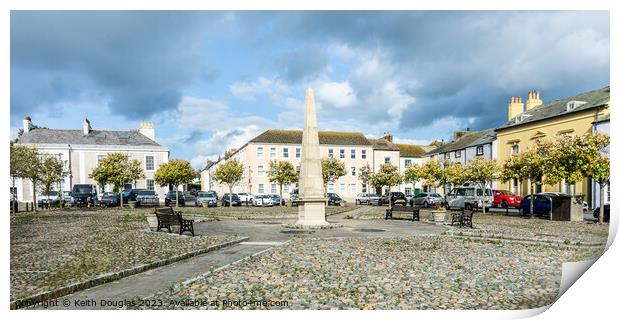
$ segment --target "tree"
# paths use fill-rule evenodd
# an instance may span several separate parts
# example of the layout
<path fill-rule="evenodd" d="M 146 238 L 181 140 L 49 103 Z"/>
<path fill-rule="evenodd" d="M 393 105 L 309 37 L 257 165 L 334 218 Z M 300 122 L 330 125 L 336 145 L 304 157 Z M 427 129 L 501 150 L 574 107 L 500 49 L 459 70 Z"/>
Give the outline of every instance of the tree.
<path fill-rule="evenodd" d="M 32 186 L 34 209 L 36 212 L 36 197 L 37 185 L 40 180 L 42 171 L 41 172 L 42 162 L 37 148 L 17 145 L 11 149 L 11 158 L 10 169 L 12 177 L 26 179 L 31 181 Z"/>
<path fill-rule="evenodd" d="M 188 160 L 173 159 L 166 163 L 161 164 L 154 175 L 154 181 L 161 186 L 174 185 L 176 190 L 176 207 L 179 207 L 179 186 L 183 184 L 187 184 L 192 182 L 196 175 L 196 174 Z"/>
<path fill-rule="evenodd" d="M 242 180 L 244 171 L 244 166 L 240 161 L 236 159 L 231 159 L 233 160 L 228 160 L 216 168 L 213 179 L 219 182 L 227 184 L 229 188 L 229 206 L 232 207 L 232 189 L 234 185 L 238 183 Z"/>
<path fill-rule="evenodd" d="M 61 160 L 56 157 L 52 155 L 47 154 L 41 156 L 41 172 L 40 179 L 42 191 L 47 197 L 49 203 L 49 194 L 53 189 L 53 185 L 63 180 L 66 174 L 64 170 L 64 164 Z"/>
<path fill-rule="evenodd" d="M 372 174 L 373 174 L 372 170 L 369 164 L 367 164 L 362 167 L 361 167 L 359 171 L 358 178 L 361 182 L 367 186 L 369 186 Z"/>
<path fill-rule="evenodd" d="M 291 163 L 287 161 L 270 161 L 270 165 L 268 173 L 269 179 L 270 182 L 274 182 L 278 184 L 280 188 L 280 206 L 282 206 L 282 186 L 285 184 L 289 184 L 297 182 L 299 178 L 299 175 Z"/>
<path fill-rule="evenodd" d="M 323 158 L 321 161 L 322 169 L 322 173 L 324 185 L 324 190 L 327 190 L 327 184 L 330 182 L 334 182 L 342 176 L 346 175 L 346 171 L 344 163 L 334 158 Z"/>
<path fill-rule="evenodd" d="M 128 181 L 135 181 L 144 178 L 144 174 L 140 160 L 130 160 L 129 155 L 118 152 L 119 153 L 109 153 L 104 159 L 100 160 L 98 165 L 89 175 L 89 177 L 95 180 L 103 188 L 108 184 L 112 184 L 114 192 L 122 192 L 123 185 Z M 121 193 L 120 200 L 120 206 L 123 207 L 123 198 Z"/>
<path fill-rule="evenodd" d="M 448 172 L 448 168 L 453 164 L 449 159 L 433 159 L 426 162 L 422 165 L 420 170 L 422 179 L 424 179 L 424 184 L 436 187 L 444 187 L 444 196 L 445 194 L 445 189 L 446 185 L 450 182 L 450 177 Z"/>
<path fill-rule="evenodd" d="M 469 162 L 466 166 L 466 170 L 464 170 L 467 180 L 477 185 L 480 190 L 481 188 L 483 197 L 482 202 L 482 213 L 486 212 L 485 211 L 485 204 L 486 188 L 487 184 L 490 184 L 497 170 L 497 165 L 496 161 L 491 159 L 487 159 L 483 157 L 477 157 L 469 161 Z M 476 201 L 477 199 L 478 193 L 475 193 Z"/>
<path fill-rule="evenodd" d="M 381 165 L 378 171 L 371 176 L 371 183 L 375 186 L 381 188 L 384 186 L 388 186 L 388 193 L 390 190 L 391 186 L 397 185 L 402 182 L 402 176 L 400 175 L 397 167 L 389 163 L 381 164 Z M 391 200 L 392 198 L 390 194 L 389 198 L 389 202 L 390 208 L 392 205 Z"/>
<path fill-rule="evenodd" d="M 468 166 L 464 165 L 459 162 L 457 162 L 450 165 L 445 169 L 447 177 L 447 183 L 453 186 L 463 185 L 464 183 L 469 182 Z"/>
<path fill-rule="evenodd" d="M 542 184 L 542 178 L 548 166 L 547 158 L 549 152 L 548 145 L 539 142 L 535 147 L 513 156 L 505 161 L 500 171 L 500 178 L 503 182 L 515 178 L 522 180 L 529 179 L 530 199 L 530 214 L 533 215 L 534 195 L 534 188 L 536 184 Z"/>
<path fill-rule="evenodd" d="M 414 193 L 415 195 L 415 187 L 417 183 L 418 182 L 422 179 L 421 170 L 421 166 L 417 164 L 413 164 L 408 167 L 405 170 L 403 174 L 403 181 L 407 183 L 413 183 Z"/>
<path fill-rule="evenodd" d="M 586 160 L 582 170 L 582 175 L 589 177 L 598 183 L 600 188 L 599 197 L 600 202 L 599 211 L 599 221 L 601 224 L 604 220 L 604 201 L 605 197 L 604 192 L 604 187 L 609 186 L 610 180 L 610 162 L 609 151 L 610 137 L 605 134 L 596 132 L 598 133 L 584 135 L 580 140 L 582 148 L 581 157 Z"/>

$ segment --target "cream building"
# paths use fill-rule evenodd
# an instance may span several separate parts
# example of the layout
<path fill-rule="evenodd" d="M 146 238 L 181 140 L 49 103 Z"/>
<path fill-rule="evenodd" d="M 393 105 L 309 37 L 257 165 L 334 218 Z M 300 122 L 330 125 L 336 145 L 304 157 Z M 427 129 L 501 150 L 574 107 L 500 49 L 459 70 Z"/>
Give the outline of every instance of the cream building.
<path fill-rule="evenodd" d="M 336 132 L 324 131 L 319 133 L 320 151 L 322 158 L 333 157 L 345 163 L 346 175 L 342 177 L 333 183 L 328 183 L 326 192 L 335 192 L 348 201 L 353 201 L 358 193 L 376 192 L 362 182 L 359 178 L 360 169 L 367 164 L 376 172 L 382 163 L 390 163 L 400 168 L 400 150 L 392 141 L 392 136 L 388 132 L 382 139 L 368 139 L 363 134 L 354 132 Z M 233 192 L 247 192 L 253 194 L 280 194 L 279 185 L 269 182 L 268 173 L 270 160 L 290 161 L 294 167 L 299 169 L 301 157 L 302 130 L 267 130 L 250 141 L 228 156 L 232 159 L 237 159 L 245 165 L 244 177 L 240 184 L 233 188 Z M 213 190 L 221 194 L 228 192 L 228 187 L 213 181 L 212 176 L 217 167 L 226 160 L 222 159 L 213 163 L 201 172 L 202 190 Z M 283 198 L 289 198 L 290 192 L 297 188 L 295 184 L 282 186 Z"/>
<path fill-rule="evenodd" d="M 33 126 L 31 118 L 27 116 L 23 121 L 23 133 L 16 144 L 35 147 L 41 152 L 55 155 L 64 162 L 68 173 L 63 182 L 56 186 L 55 190 L 68 191 L 76 184 L 98 184 L 88 176 L 98 164 L 108 153 L 119 152 L 128 154 L 130 158 L 139 160 L 143 166 L 145 178 L 128 184 L 125 188 L 139 188 L 155 190 L 162 202 L 168 189 L 155 184 L 153 178 L 155 172 L 162 163 L 168 162 L 170 150 L 155 141 L 155 128 L 153 123 L 141 123 L 138 130 L 121 131 L 101 130 L 93 129 L 89 120 L 85 119 L 81 130 L 69 129 L 44 129 Z M 32 186 L 28 180 L 16 179 L 16 191 L 18 201 L 32 201 Z M 110 191 L 112 186 L 106 186 L 105 191 Z M 97 186 L 99 194 L 103 191 Z"/>
<path fill-rule="evenodd" d="M 610 115 L 610 87 L 606 87 L 546 103 L 541 100 L 540 94 L 536 91 L 530 91 L 525 106 L 520 97 L 511 97 L 508 107 L 508 121 L 495 129 L 497 136 L 497 159 L 501 164 L 512 155 L 533 147 L 538 139 L 554 139 L 563 135 L 580 135 L 597 130 L 597 123 L 609 123 Z M 572 190 L 575 195 L 583 195 L 585 200 L 590 204 L 598 202 L 592 196 L 597 193 L 595 184 L 587 179 L 573 186 L 562 183 L 555 185 L 545 185 L 539 186 L 537 192 L 568 192 Z M 522 182 L 515 180 L 507 183 L 500 183 L 500 187 L 521 195 L 529 194 L 528 181 Z"/>

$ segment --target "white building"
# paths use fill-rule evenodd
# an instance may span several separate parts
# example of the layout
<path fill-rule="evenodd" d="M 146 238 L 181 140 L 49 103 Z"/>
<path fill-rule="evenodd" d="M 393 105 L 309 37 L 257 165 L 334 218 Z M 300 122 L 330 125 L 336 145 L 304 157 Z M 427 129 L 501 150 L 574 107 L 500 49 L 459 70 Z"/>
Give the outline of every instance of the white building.
<path fill-rule="evenodd" d="M 128 154 L 130 158 L 139 160 L 143 166 L 145 178 L 128 184 L 126 188 L 138 188 L 155 190 L 162 201 L 169 187 L 161 187 L 155 184 L 153 178 L 155 172 L 162 163 L 167 163 L 169 158 L 169 149 L 161 145 L 155 141 L 155 129 L 153 123 L 141 123 L 139 129 L 126 131 L 96 130 L 92 128 L 89 120 L 85 119 L 81 130 L 71 129 L 46 129 L 33 127 L 31 117 L 26 117 L 23 121 L 23 133 L 16 144 L 35 147 L 41 152 L 55 155 L 63 161 L 68 173 L 64 181 L 54 188 L 61 191 L 69 191 L 76 184 L 98 184 L 88 176 L 102 159 L 109 153 L 120 152 Z M 33 201 L 31 181 L 17 179 L 15 191 L 18 201 Z M 99 193 L 111 190 L 111 186 L 106 186 L 104 191 L 97 186 Z"/>
<path fill-rule="evenodd" d="M 355 132 L 331 132 L 323 131 L 319 133 L 321 158 L 334 157 L 345 163 L 346 174 L 333 183 L 328 183 L 326 191 L 336 193 L 348 201 L 353 201 L 358 193 L 376 192 L 360 180 L 359 175 L 361 168 L 368 164 L 376 172 L 382 163 L 390 163 L 398 167 L 403 173 L 405 167 L 401 166 L 400 150 L 392 141 L 392 134 L 386 133 L 382 139 L 368 139 L 363 134 Z M 230 155 L 230 159 L 237 159 L 246 166 L 243 181 L 233 188 L 233 192 L 246 192 L 254 194 L 269 193 L 276 194 L 280 192 L 278 184 L 269 182 L 268 173 L 270 160 L 290 161 L 294 167 L 299 169 L 301 157 L 302 130 L 267 130 L 244 145 Z M 211 178 L 217 167 L 226 160 L 222 159 L 213 163 L 201 172 L 202 190 L 213 190 L 221 194 L 228 192 L 228 187 L 217 183 Z M 292 184 L 282 186 L 283 197 L 288 198 L 290 193 L 297 185 Z"/>

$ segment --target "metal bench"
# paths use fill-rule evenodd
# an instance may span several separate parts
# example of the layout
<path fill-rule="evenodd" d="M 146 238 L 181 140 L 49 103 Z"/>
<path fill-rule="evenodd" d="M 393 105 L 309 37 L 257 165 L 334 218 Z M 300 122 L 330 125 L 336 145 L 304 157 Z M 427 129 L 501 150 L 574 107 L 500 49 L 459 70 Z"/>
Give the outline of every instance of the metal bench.
<path fill-rule="evenodd" d="M 420 221 L 420 217 L 419 215 L 420 211 L 419 207 L 415 206 L 393 206 L 387 209 L 386 210 L 386 214 L 385 219 L 393 219 L 393 212 L 410 213 L 412 214 L 412 221 Z"/>
<path fill-rule="evenodd" d="M 192 236 L 194 236 L 193 220 L 187 219 L 182 218 L 182 212 L 178 211 L 174 211 L 170 206 L 165 208 L 160 208 L 156 209 L 155 213 L 158 221 L 157 231 L 160 231 L 162 229 L 168 229 L 168 232 L 171 233 L 171 225 L 179 225 L 179 235 L 181 235 L 185 232 L 191 232 Z"/>
<path fill-rule="evenodd" d="M 458 210 L 453 210 L 452 213 L 452 218 L 451 225 L 454 225 L 456 223 L 458 227 L 468 227 L 473 228 L 473 217 L 474 211 L 471 209 L 463 209 L 465 208 Z"/>

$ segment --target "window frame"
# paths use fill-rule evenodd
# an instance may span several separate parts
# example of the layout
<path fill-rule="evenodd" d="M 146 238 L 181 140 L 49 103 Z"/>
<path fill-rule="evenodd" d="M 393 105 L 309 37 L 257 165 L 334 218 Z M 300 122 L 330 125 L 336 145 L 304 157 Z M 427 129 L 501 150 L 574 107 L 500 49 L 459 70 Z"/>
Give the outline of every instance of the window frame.
<path fill-rule="evenodd" d="M 152 172 L 150 171 L 155 171 L 155 159 L 154 155 L 145 155 L 145 171 Z M 147 160 L 149 157 L 152 158 L 152 169 L 149 169 L 148 166 L 148 162 Z"/>

